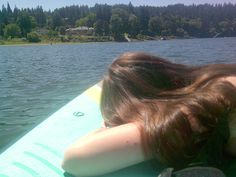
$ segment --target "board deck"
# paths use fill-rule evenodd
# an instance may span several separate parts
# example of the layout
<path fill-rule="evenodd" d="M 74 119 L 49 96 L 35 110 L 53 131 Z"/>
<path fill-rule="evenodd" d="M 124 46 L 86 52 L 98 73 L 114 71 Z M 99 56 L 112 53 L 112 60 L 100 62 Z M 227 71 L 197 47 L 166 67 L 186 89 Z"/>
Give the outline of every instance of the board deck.
<path fill-rule="evenodd" d="M 79 138 L 96 129 L 101 127 L 102 121 L 102 117 L 99 108 L 99 103 L 101 92 L 100 85 L 96 84 L 77 97 L 52 115 L 16 142 L 0 155 L 0 177 L 68 177 L 72 176 L 62 171 L 61 165 L 63 154 L 67 146 Z M 115 172 L 100 176 L 101 177 L 157 177 L 162 168 L 160 164 L 159 168 L 153 166 L 150 162 L 144 162 Z M 236 177 L 236 162 L 235 159 L 232 164 L 228 167 L 227 176 L 232 177 Z M 91 171 L 92 169 L 94 164 L 91 164 Z"/>
<path fill-rule="evenodd" d="M 96 84 L 77 97 L 52 115 L 25 135 L 0 155 L 0 177 L 57 177 L 70 176 L 69 174 L 65 173 L 61 167 L 61 163 L 64 151 L 67 146 L 79 138 L 93 130 L 101 127 L 102 117 L 99 108 L 99 103 L 101 91 L 100 86 Z M 121 177 L 127 176 L 131 177 L 146 176 L 157 176 L 158 173 L 153 170 L 147 163 L 143 163 L 109 174 L 103 176 L 106 177 Z"/>

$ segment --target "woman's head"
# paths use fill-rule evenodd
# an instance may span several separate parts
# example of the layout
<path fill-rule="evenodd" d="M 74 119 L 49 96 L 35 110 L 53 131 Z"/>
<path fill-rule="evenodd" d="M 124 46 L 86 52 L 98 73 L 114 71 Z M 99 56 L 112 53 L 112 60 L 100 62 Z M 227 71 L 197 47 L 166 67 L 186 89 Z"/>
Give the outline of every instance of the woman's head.
<path fill-rule="evenodd" d="M 133 95 L 137 97 L 149 97 L 149 93 L 154 91 L 157 92 L 176 89 L 185 86 L 192 78 L 188 78 L 189 74 L 189 71 L 191 71 L 192 67 L 191 68 L 185 65 L 173 63 L 162 58 L 155 56 L 143 53 L 133 52 L 135 53 L 125 53 L 116 59 L 111 65 L 108 70 L 108 73 L 104 80 L 108 82 L 114 82 L 118 85 L 125 86 L 128 91 Z M 153 95 L 150 96 L 153 97 Z"/>
<path fill-rule="evenodd" d="M 106 75 L 104 76 L 102 88 L 101 109 L 106 124 L 112 126 L 123 124 L 135 120 L 133 118 L 134 113 L 139 114 L 143 107 L 140 101 L 146 99 L 150 100 L 155 99 L 175 99 L 190 94 L 203 85 L 215 78 L 225 76 L 225 75 L 236 74 L 236 64 L 231 65 L 219 64 L 200 66 L 191 66 L 173 63 L 165 59 L 144 53 L 136 52 L 128 52 L 130 53 L 125 53 L 117 58 L 110 66 Z M 132 109 L 132 115 L 127 115 L 130 110 Z"/>
<path fill-rule="evenodd" d="M 147 54 L 143 53 L 125 53 L 118 58 L 113 62 L 109 68 L 106 76 L 104 76 L 102 90 L 103 88 L 101 103 L 101 109 L 104 117 L 107 118 L 112 119 L 112 117 L 120 117 L 119 113 L 125 109 L 122 107 L 129 107 L 130 105 L 137 104 L 138 100 L 145 99 L 149 99 L 158 98 L 161 92 L 166 91 L 174 90 L 183 87 L 188 84 L 192 79 L 188 73 L 193 70 L 193 67 L 189 67 L 184 65 L 172 63 L 162 58 Z"/>

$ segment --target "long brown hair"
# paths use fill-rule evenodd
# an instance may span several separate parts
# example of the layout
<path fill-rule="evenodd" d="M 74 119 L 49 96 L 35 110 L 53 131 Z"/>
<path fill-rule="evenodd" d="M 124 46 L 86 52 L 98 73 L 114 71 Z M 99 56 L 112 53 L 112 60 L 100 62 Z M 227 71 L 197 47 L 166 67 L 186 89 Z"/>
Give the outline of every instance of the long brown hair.
<path fill-rule="evenodd" d="M 107 75 L 104 76 L 102 88 L 101 109 L 106 125 L 111 126 L 115 126 L 131 122 L 139 122 L 141 126 L 143 145 L 145 153 L 150 154 L 165 163 L 175 166 L 188 163 L 196 157 L 200 150 L 209 140 L 221 120 L 221 117 L 227 117 L 229 112 L 235 107 L 236 92 L 233 86 L 225 82 L 221 82 L 221 84 L 215 84 L 217 79 L 224 76 L 236 74 L 236 64 L 229 65 L 225 64 L 216 64 L 201 66 L 189 66 L 181 64 L 177 64 L 155 56 L 143 53 L 125 53 L 116 59 L 109 68 Z M 220 139 L 223 139 L 221 144 L 225 143 L 228 136 L 226 135 Z M 225 126 L 225 133 L 228 129 Z M 182 158 L 182 163 L 179 163 Z"/>
<path fill-rule="evenodd" d="M 114 121 L 118 121 L 116 124 L 122 123 L 119 119 L 124 116 L 118 115 L 123 112 L 123 105 L 131 105 L 135 99 L 151 98 L 155 98 L 159 96 L 161 92 L 168 90 L 173 90 L 177 88 L 183 87 L 189 84 L 193 79 L 189 74 L 194 68 L 179 64 L 175 64 L 161 58 L 143 53 L 125 53 L 115 60 L 108 69 L 108 73 L 104 76 L 102 88 L 101 106 L 101 110 L 104 118 L 107 118 L 107 122 L 113 123 Z"/>
<path fill-rule="evenodd" d="M 144 117 L 144 122 L 142 127 L 144 147 L 147 154 L 151 153 L 150 155 L 159 159 L 164 163 L 179 168 L 194 163 L 199 163 L 199 162 L 219 167 L 221 165 L 223 157 L 224 147 L 228 140 L 229 136 L 228 119 L 236 109 L 236 88 L 228 82 L 218 81 L 213 81 L 199 88 L 190 94 L 181 98 L 162 101 L 158 100 L 158 101 L 153 100 L 150 102 L 160 109 L 155 112 L 151 110 L 153 116 Z M 145 106 L 148 106 L 150 99 Z"/>

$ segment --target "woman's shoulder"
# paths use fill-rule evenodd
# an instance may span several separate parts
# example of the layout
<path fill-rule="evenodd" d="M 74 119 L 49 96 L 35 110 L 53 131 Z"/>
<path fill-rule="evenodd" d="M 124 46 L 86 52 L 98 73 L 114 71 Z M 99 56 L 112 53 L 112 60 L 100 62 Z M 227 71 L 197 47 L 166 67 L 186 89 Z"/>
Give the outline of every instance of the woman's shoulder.
<path fill-rule="evenodd" d="M 218 82 L 229 82 L 231 84 L 236 88 L 236 75 L 230 75 L 228 76 L 221 77 L 215 80 Z"/>
<path fill-rule="evenodd" d="M 234 75 L 230 76 L 224 77 L 225 81 L 228 81 L 229 82 L 236 87 L 236 75 Z"/>

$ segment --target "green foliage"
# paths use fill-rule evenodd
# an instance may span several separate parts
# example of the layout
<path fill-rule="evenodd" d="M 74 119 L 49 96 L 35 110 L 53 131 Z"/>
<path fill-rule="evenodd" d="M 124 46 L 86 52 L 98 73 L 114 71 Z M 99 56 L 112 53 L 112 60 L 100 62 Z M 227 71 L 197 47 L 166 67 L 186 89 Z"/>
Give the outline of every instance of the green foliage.
<path fill-rule="evenodd" d="M 147 38 L 147 36 L 164 36 L 191 37 L 236 36 L 236 4 L 226 4 L 211 5 L 207 4 L 201 5 L 194 5 L 186 6 L 182 4 L 171 5 L 166 7 L 158 7 L 144 6 L 134 7 L 131 2 L 127 5 L 113 5 L 115 6 L 97 4 L 93 7 L 75 5 L 56 9 L 53 11 L 44 11 L 41 6 L 31 9 L 18 9 L 16 6 L 13 10 L 8 3 L 0 9 L 0 36 L 12 37 L 25 37 L 34 29 L 46 29 L 50 31 L 45 38 L 50 39 L 61 38 L 57 35 L 65 35 L 66 29 L 78 26 L 83 26 L 94 27 L 96 36 L 108 36 L 112 35 L 115 38 L 122 38 L 125 32 L 132 38 Z M 16 24 L 20 28 L 13 26 L 7 26 L 10 24 Z M 19 28 L 21 33 L 19 35 Z M 17 31 L 15 34 L 13 30 Z"/>
<path fill-rule="evenodd" d="M 59 13 L 60 12 L 55 11 L 57 12 L 53 13 L 52 17 L 51 26 L 54 30 L 56 27 L 62 26 L 63 21 Z"/>
<path fill-rule="evenodd" d="M 121 17 L 120 18 L 117 14 L 113 14 L 111 17 L 110 23 L 110 27 L 111 33 L 112 33 L 114 38 L 117 39 L 121 37 L 124 32 L 123 25 L 124 27 L 124 24 Z"/>
<path fill-rule="evenodd" d="M 96 21 L 100 20 L 104 22 L 109 22 L 112 14 L 111 9 L 112 11 L 112 7 L 105 4 L 105 5 L 96 4 L 94 7 L 94 10 L 93 10 L 96 15 Z"/>
<path fill-rule="evenodd" d="M 30 42 L 40 42 L 41 41 L 40 36 L 37 32 L 31 32 L 27 34 L 27 40 Z"/>
<path fill-rule="evenodd" d="M 22 36 L 26 37 L 27 33 L 31 32 L 32 26 L 32 21 L 31 21 L 32 19 L 29 14 L 30 13 L 28 13 L 25 11 L 21 11 L 18 15 L 17 19 L 17 23 L 19 26 L 21 30 L 22 34 Z"/>
<path fill-rule="evenodd" d="M 58 32 L 53 30 L 50 30 L 47 35 L 48 35 L 49 38 L 56 38 L 54 37 L 58 36 Z"/>
<path fill-rule="evenodd" d="M 113 34 L 114 39 L 120 41 L 124 40 L 124 33 L 129 31 L 128 30 L 129 24 L 128 26 L 129 19 L 129 15 L 127 10 L 119 8 L 116 8 L 112 10 L 112 15 L 110 21 L 110 29 L 112 36 Z M 135 25 L 134 22 L 133 25 Z"/>
<path fill-rule="evenodd" d="M 4 24 L 0 24 L 0 36 L 3 36 L 4 34 L 4 29 L 5 25 Z"/>
<path fill-rule="evenodd" d="M 76 23 L 75 23 L 77 27 L 82 26 L 86 26 L 86 18 L 82 18 L 78 20 L 76 20 Z"/>
<path fill-rule="evenodd" d="M 95 22 L 94 26 L 95 34 L 102 36 L 103 34 L 103 21 L 101 20 L 99 20 Z"/>
<path fill-rule="evenodd" d="M 119 8 L 116 8 L 112 10 L 112 15 L 110 21 L 110 22 L 114 21 L 114 18 L 117 19 L 119 18 L 121 27 L 120 28 L 119 30 L 121 30 L 121 33 L 128 32 L 128 25 L 129 15 L 127 10 Z M 111 26 L 113 25 L 112 23 Z"/>
<path fill-rule="evenodd" d="M 145 35 L 148 34 L 148 22 L 149 24 L 150 15 L 149 8 L 146 6 L 141 6 L 139 10 L 140 27 L 140 33 Z"/>
<path fill-rule="evenodd" d="M 195 19 L 192 19 L 188 20 L 186 25 L 187 25 L 186 29 L 191 36 L 200 36 L 199 34 L 201 33 L 202 25 L 202 20 L 199 18 Z"/>
<path fill-rule="evenodd" d="M 129 15 L 128 26 L 129 24 L 128 30 L 131 36 L 132 37 L 136 37 L 136 36 L 139 32 L 139 28 L 140 28 L 139 24 L 139 20 L 137 16 L 133 14 L 131 14 Z"/>
<path fill-rule="evenodd" d="M 88 14 L 87 16 L 76 21 L 76 26 L 79 27 L 77 26 L 82 26 L 93 27 L 96 20 L 96 15 L 93 13 Z"/>
<path fill-rule="evenodd" d="M 66 27 L 64 26 L 62 26 L 58 28 L 58 30 L 61 35 L 65 35 L 66 33 Z"/>
<path fill-rule="evenodd" d="M 2 24 L 7 25 L 9 22 L 9 15 L 7 10 L 3 4 L 2 9 L 2 10 L 0 14 L 0 24 Z"/>
<path fill-rule="evenodd" d="M 187 36 L 187 35 L 186 31 L 182 28 L 177 28 L 176 31 L 176 36 L 181 37 Z"/>
<path fill-rule="evenodd" d="M 4 31 L 4 37 L 9 38 L 9 37 L 12 38 L 16 37 L 20 37 L 21 33 L 20 27 L 16 24 L 9 24 L 5 26 Z"/>
<path fill-rule="evenodd" d="M 213 27 L 209 29 L 209 33 L 211 37 L 212 35 L 212 37 L 216 35 L 217 35 L 217 31 L 216 28 Z"/>
<path fill-rule="evenodd" d="M 11 8 L 8 2 L 7 5 L 7 13 L 9 14 L 13 13 L 12 12 Z"/>
<path fill-rule="evenodd" d="M 159 34 L 158 35 L 162 34 L 161 33 L 162 25 L 162 19 L 160 17 L 156 16 L 152 17 L 151 17 L 149 21 L 148 28 L 151 33 L 155 35 Z"/>
<path fill-rule="evenodd" d="M 38 6 L 34 11 L 34 13 L 33 14 L 36 21 L 37 26 L 39 27 L 43 27 L 46 23 L 46 14 L 43 10 L 41 6 Z"/>
<path fill-rule="evenodd" d="M 228 20 L 224 20 L 224 21 L 219 22 L 218 27 L 220 28 L 220 32 L 225 34 L 225 36 L 231 36 L 231 32 L 232 34 L 234 32 L 234 28 L 232 24 L 234 23 Z"/>
<path fill-rule="evenodd" d="M 37 23 L 35 17 L 31 16 L 30 17 L 31 25 L 32 29 L 37 27 Z"/>
<path fill-rule="evenodd" d="M 109 35 L 110 33 L 109 23 L 105 21 L 99 20 L 95 22 L 94 25 L 95 34 L 97 35 L 104 36 Z"/>
<path fill-rule="evenodd" d="M 93 27 L 94 24 L 96 20 L 96 14 L 92 13 L 90 13 L 87 17 L 87 24 L 85 24 L 89 27 Z"/>

